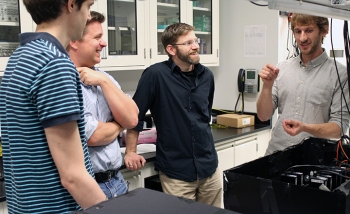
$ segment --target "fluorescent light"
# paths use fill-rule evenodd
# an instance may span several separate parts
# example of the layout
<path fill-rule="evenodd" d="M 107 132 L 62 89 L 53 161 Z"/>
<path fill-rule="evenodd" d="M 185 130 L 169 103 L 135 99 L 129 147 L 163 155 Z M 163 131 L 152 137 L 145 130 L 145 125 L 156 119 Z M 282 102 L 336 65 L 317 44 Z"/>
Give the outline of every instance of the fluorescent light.
<path fill-rule="evenodd" d="M 273 9 L 278 10 L 291 12 L 300 13 L 318 16 L 323 16 L 323 17 L 340 19 L 345 20 L 350 20 L 350 16 L 349 5 L 344 5 L 344 7 L 340 6 L 342 5 L 337 5 L 337 7 L 336 8 L 331 6 L 331 2 L 328 0 L 325 1 L 327 1 L 329 5 L 324 4 L 325 0 L 315 0 L 313 2 L 309 2 L 301 0 L 267 0 L 269 9 Z"/>

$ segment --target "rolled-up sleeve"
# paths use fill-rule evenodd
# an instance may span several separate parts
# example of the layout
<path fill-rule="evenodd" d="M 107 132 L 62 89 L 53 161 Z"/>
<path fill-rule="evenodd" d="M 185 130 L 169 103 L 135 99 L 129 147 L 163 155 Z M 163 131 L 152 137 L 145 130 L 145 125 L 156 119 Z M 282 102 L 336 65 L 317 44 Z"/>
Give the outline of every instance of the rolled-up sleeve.
<path fill-rule="evenodd" d="M 92 117 L 92 114 L 89 112 L 85 111 L 85 132 L 87 140 L 90 139 L 90 138 L 97 128 L 98 124 L 98 120 Z"/>

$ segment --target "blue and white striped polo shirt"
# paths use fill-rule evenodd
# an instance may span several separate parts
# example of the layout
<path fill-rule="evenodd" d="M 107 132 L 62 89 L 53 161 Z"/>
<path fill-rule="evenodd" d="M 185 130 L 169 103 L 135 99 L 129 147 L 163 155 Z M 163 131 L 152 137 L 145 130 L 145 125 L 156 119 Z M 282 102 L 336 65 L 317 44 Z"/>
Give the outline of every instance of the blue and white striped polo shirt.
<path fill-rule="evenodd" d="M 64 48 L 56 38 L 47 33 L 22 33 L 20 37 L 21 44 L 9 59 L 2 81 L 0 91 L 0 114 L 5 178 L 6 196 L 9 213 L 69 213 L 80 208 L 70 194 L 61 184 L 58 172 L 49 150 L 45 135 L 44 128 L 75 120 L 77 121 L 84 152 L 86 168 L 92 176 L 93 173 L 85 138 L 84 125 L 84 112 L 82 92 L 78 73 Z"/>

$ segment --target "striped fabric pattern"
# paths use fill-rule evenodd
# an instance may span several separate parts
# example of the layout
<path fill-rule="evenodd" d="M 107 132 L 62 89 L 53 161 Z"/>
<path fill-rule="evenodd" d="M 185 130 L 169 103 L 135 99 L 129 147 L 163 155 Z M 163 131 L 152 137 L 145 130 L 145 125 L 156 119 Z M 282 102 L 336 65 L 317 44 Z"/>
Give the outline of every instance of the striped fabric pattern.
<path fill-rule="evenodd" d="M 80 208 L 70 194 L 61 184 L 58 172 L 51 156 L 43 127 L 47 127 L 64 123 L 73 120 L 77 120 L 85 157 L 85 163 L 89 173 L 93 175 L 91 164 L 85 138 L 84 123 L 84 111 L 82 93 L 78 72 L 60 43 L 53 37 L 47 34 L 41 35 L 41 39 L 34 39 L 24 44 L 25 35 L 21 34 L 21 45 L 10 58 L 2 80 L 0 91 L 0 112 L 5 178 L 6 197 L 9 213 L 69 213 Z"/>

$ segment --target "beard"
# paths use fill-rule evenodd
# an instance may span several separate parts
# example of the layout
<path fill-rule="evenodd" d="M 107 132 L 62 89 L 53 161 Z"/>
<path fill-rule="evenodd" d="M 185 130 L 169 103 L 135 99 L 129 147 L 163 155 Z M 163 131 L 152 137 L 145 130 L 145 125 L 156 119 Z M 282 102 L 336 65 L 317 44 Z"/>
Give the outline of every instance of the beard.
<path fill-rule="evenodd" d="M 188 54 L 182 51 L 177 47 L 176 46 L 177 57 L 182 61 L 187 63 L 192 64 L 194 65 L 199 63 L 200 59 L 199 55 L 196 55 L 195 57 L 190 54 Z M 194 51 L 198 54 L 198 50 Z"/>
<path fill-rule="evenodd" d="M 310 55 L 314 53 L 318 48 L 320 43 L 321 43 L 322 39 L 322 37 L 320 33 L 319 36 L 316 38 L 315 39 L 313 44 L 312 45 L 310 50 L 309 51 L 307 50 L 303 51 L 303 49 L 299 48 L 302 54 L 306 55 Z"/>

